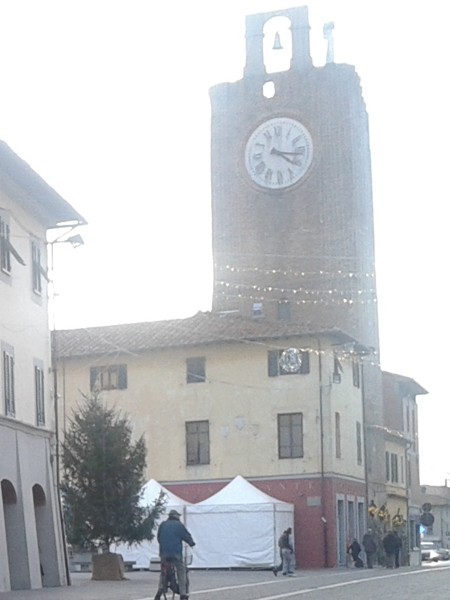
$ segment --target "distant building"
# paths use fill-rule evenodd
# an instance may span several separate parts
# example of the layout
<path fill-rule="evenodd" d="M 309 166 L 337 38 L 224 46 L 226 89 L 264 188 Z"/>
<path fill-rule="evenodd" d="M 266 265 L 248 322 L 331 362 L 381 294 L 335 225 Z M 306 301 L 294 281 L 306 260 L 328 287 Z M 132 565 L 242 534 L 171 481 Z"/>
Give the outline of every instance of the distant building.
<path fill-rule="evenodd" d="M 437 486 L 425 485 L 421 486 L 419 499 L 420 507 L 420 520 L 421 539 L 434 541 L 446 548 L 450 548 L 450 489 L 447 484 L 444 486 Z"/>
<path fill-rule="evenodd" d="M 383 372 L 384 431 L 385 438 L 386 502 L 387 516 L 384 527 L 391 527 L 397 522 L 405 522 L 406 526 L 401 528 L 407 538 L 410 549 L 420 546 L 420 504 L 419 453 L 417 396 L 427 394 L 426 390 L 411 378 L 388 372 Z"/>
<path fill-rule="evenodd" d="M 84 223 L 82 217 L 3 142 L 0 142 L 0 395 L 1 399 L 0 422 L 0 592 L 23 589 L 37 589 L 43 586 L 57 586 L 66 583 L 65 555 L 56 481 L 56 460 L 55 420 L 48 315 L 47 247 L 46 238 L 47 230 L 61 226 L 65 222 Z"/>

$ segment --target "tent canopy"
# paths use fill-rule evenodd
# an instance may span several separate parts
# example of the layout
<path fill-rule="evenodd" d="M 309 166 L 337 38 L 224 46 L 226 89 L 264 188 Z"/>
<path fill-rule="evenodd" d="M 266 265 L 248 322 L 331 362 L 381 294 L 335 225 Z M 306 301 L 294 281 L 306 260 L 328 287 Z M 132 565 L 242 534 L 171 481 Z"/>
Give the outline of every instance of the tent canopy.
<path fill-rule="evenodd" d="M 186 507 L 186 524 L 196 543 L 193 554 L 192 568 L 267 568 L 279 563 L 278 538 L 285 529 L 294 525 L 294 505 L 269 496 L 251 484 L 241 476 L 237 476 L 219 492 L 197 504 Z"/>
<path fill-rule="evenodd" d="M 256 504 L 267 505 L 277 505 L 281 509 L 291 506 L 290 504 L 276 499 L 263 492 L 257 488 L 240 475 L 238 475 L 223 488 L 215 494 L 192 506 L 201 507 L 208 505 L 220 506 L 227 505 L 252 505 Z"/>

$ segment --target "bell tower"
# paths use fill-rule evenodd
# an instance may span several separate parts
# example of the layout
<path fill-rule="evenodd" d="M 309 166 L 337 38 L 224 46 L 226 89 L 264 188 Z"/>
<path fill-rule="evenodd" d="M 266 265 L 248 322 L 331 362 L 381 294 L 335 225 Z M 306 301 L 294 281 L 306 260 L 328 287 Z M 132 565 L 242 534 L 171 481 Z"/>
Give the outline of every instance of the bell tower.
<path fill-rule="evenodd" d="M 334 63 L 330 23 L 324 30 L 328 39 L 327 64 L 315 68 L 310 55 L 309 23 L 307 6 L 248 16 L 246 20 L 246 61 L 243 78 L 233 83 L 221 83 L 211 88 L 212 126 L 211 157 L 214 278 L 213 312 L 234 311 L 246 317 L 303 324 L 314 331 L 335 327 L 349 334 L 373 352 L 365 371 L 365 403 L 372 425 L 382 425 L 382 407 L 375 269 L 371 171 L 368 118 L 358 75 L 352 65 Z M 366 430 L 366 440 L 369 456 L 383 456 L 381 435 L 371 437 Z M 267 58 L 286 51 L 290 54 L 282 69 L 269 68 Z M 378 481 L 381 489 L 384 479 L 382 463 L 373 465 L 372 481 Z"/>
<path fill-rule="evenodd" d="M 212 109 L 212 191 L 214 278 L 213 311 L 237 310 L 244 316 L 260 315 L 271 320 L 291 320 L 315 327 L 338 326 L 367 345 L 378 349 L 378 340 L 368 119 L 358 77 L 352 66 L 330 62 L 319 68 L 313 66 L 309 48 L 309 28 L 307 7 L 247 16 L 246 31 L 247 58 L 243 78 L 238 82 L 219 84 L 210 90 Z M 292 51 L 288 70 L 269 73 L 264 61 L 267 31 L 271 21 L 282 16 L 291 24 L 284 39 L 277 31 L 278 52 L 284 52 L 286 45 Z"/>

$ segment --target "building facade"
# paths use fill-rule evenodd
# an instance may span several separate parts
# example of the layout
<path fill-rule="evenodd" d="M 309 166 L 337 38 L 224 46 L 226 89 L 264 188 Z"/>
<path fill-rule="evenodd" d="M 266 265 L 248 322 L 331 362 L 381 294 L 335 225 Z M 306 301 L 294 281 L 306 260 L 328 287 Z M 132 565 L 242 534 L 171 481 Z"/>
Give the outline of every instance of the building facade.
<path fill-rule="evenodd" d="M 386 505 L 387 511 L 386 526 L 392 526 L 396 514 L 400 519 L 405 543 L 410 551 L 420 546 L 421 493 L 419 463 L 418 409 L 416 397 L 429 393 L 412 378 L 388 372 L 383 372 L 383 395 L 385 426 L 385 467 L 387 487 L 387 500 Z"/>
<path fill-rule="evenodd" d="M 420 489 L 419 504 L 420 502 L 420 533 L 422 541 L 433 541 L 439 546 L 446 548 L 450 548 L 450 490 L 447 479 L 446 485 L 442 486 L 423 485 Z"/>
<path fill-rule="evenodd" d="M 51 390 L 53 386 L 52 379 L 49 324 L 48 319 L 47 230 L 68 221 L 83 222 L 82 218 L 22 160 L 4 142 L 0 142 L 0 344 L 1 354 L 0 387 L 1 402 L 0 417 L 0 592 L 21 589 L 35 589 L 45 586 L 56 586 L 66 583 L 65 555 L 56 481 L 55 458 L 56 454 L 54 402 Z"/>
<path fill-rule="evenodd" d="M 270 495 L 294 504 L 297 563 L 304 568 L 345 564 L 347 537 L 363 534 L 366 515 L 363 411 L 358 358 L 348 353 L 352 338 L 338 330 L 308 331 L 298 326 L 276 324 L 229 315 L 200 313 L 189 319 L 62 331 L 56 332 L 62 437 L 83 394 L 99 390 L 103 399 L 126 413 L 130 418 L 136 437 L 144 433 L 148 454 L 148 476 L 161 482 L 178 495 L 192 502 L 203 500 L 239 474 Z"/>

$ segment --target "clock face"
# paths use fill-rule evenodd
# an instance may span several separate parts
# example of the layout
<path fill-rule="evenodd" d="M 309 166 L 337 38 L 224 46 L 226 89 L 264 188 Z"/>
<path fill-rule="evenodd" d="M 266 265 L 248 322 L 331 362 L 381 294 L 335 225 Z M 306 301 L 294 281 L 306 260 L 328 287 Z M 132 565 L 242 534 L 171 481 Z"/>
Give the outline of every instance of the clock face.
<path fill-rule="evenodd" d="M 245 162 L 247 171 L 252 180 L 261 187 L 268 189 L 283 189 L 298 183 L 304 176 L 310 167 L 313 156 L 313 149 L 312 138 L 308 131 L 299 121 L 285 117 L 271 118 L 258 126 L 248 139 L 245 151 Z"/>

